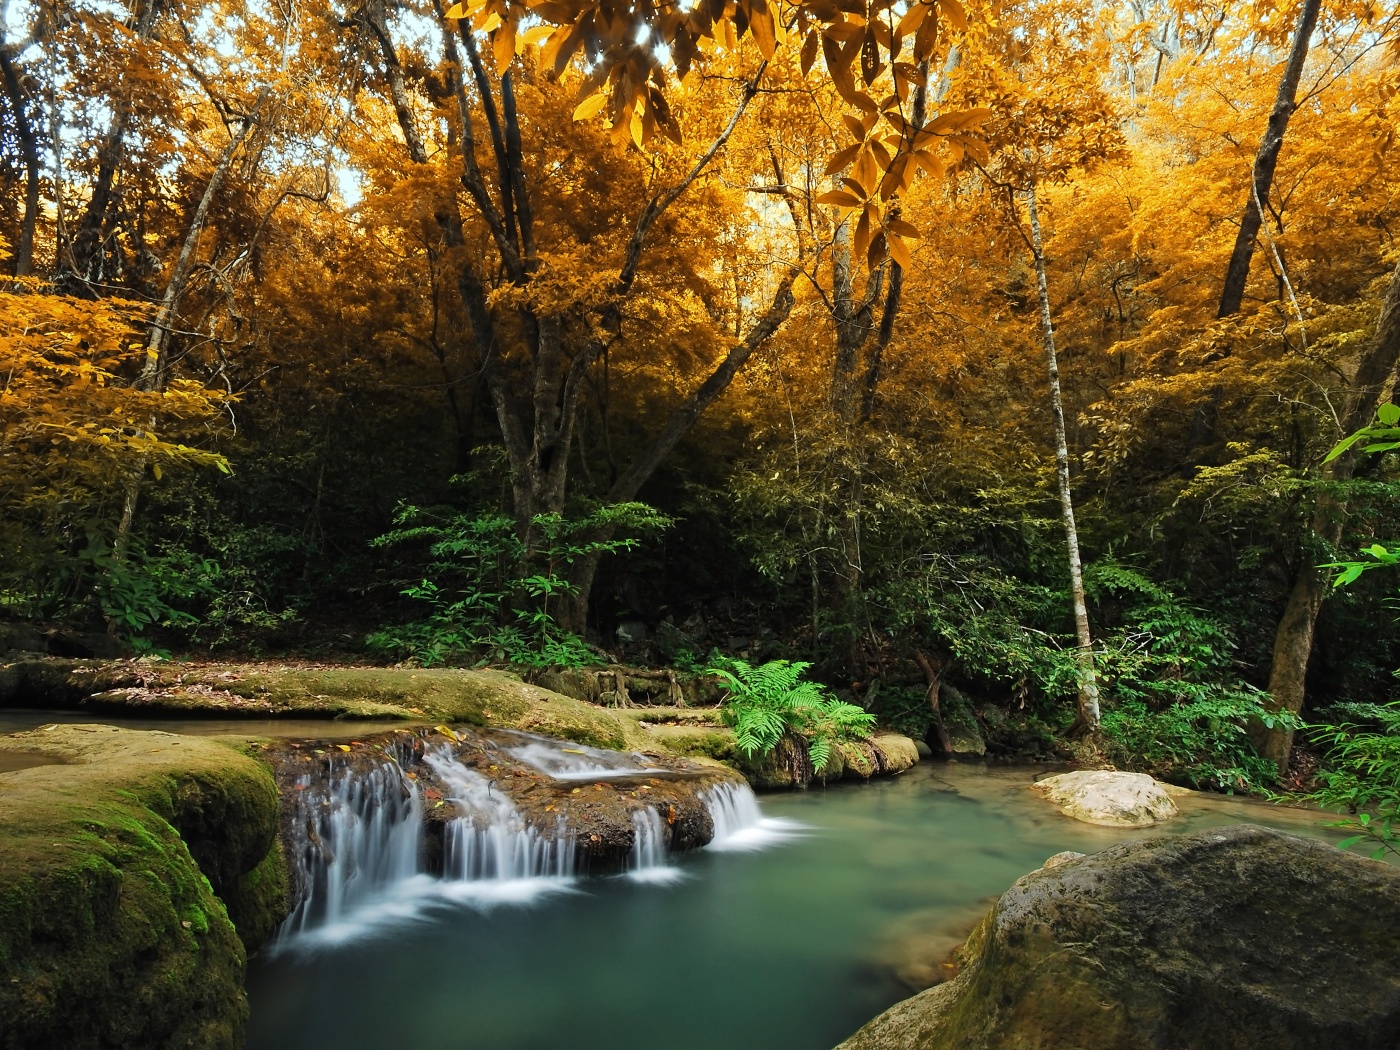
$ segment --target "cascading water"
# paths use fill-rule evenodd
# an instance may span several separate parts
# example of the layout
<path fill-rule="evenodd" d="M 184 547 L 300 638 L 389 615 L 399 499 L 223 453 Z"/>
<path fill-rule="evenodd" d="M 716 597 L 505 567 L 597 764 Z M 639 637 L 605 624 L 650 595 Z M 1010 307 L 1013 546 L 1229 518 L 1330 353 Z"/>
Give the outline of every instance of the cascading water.
<path fill-rule="evenodd" d="M 797 822 L 785 819 L 764 817 L 754 793 L 747 784 L 725 783 L 710 789 L 700 796 L 708 810 L 714 825 L 714 836 L 706 848 L 718 852 L 756 851 L 800 834 L 805 827 Z"/>
<path fill-rule="evenodd" d="M 669 863 L 668 834 L 666 824 L 654 809 L 647 807 L 633 813 L 633 846 L 629 860 L 628 877 L 635 881 L 656 883 L 673 881 L 681 876 L 681 870 Z"/>
<path fill-rule="evenodd" d="M 294 864 L 298 903 L 272 947 L 345 941 L 382 925 L 420 919 L 430 909 L 454 902 L 477 904 L 518 903 L 570 889 L 581 871 L 623 871 L 633 881 L 664 884 L 683 876 L 675 855 L 706 842 L 716 851 L 756 850 L 790 837 L 800 824 L 764 818 L 752 791 L 744 783 L 715 783 L 713 772 L 650 756 L 571 747 L 533 735 L 460 736 L 444 729 L 445 740 L 409 734 L 340 755 L 303 749 L 288 753 L 284 789 L 290 809 L 288 855 Z M 690 787 L 686 778 L 707 777 Z"/>
<path fill-rule="evenodd" d="M 283 925 L 283 934 L 301 933 L 314 928 L 332 928 L 345 921 L 350 912 L 417 872 L 423 811 L 418 791 L 395 761 L 390 760 L 364 773 L 347 766 L 332 770 L 328 783 L 320 790 L 313 789 L 310 775 L 297 778 L 294 821 L 305 830 L 295 861 L 303 891 L 301 901 Z"/>
<path fill-rule="evenodd" d="M 492 780 L 463 765 L 446 747 L 425 754 L 425 761 L 452 793 L 450 798 L 465 814 L 450 821 L 444 832 L 443 878 L 461 883 L 506 882 L 547 878 L 565 879 L 574 875 L 576 844 L 562 817 L 558 818 L 552 839 L 526 823 L 513 802 L 496 788 Z"/>

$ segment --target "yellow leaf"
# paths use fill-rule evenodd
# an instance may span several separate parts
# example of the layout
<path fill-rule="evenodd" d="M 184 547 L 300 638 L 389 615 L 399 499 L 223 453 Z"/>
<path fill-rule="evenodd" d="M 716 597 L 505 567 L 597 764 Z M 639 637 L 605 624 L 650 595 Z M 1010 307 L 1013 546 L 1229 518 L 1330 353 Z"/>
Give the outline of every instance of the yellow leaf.
<path fill-rule="evenodd" d="M 749 29 L 765 60 L 771 59 L 776 49 L 776 39 L 773 18 L 763 0 L 753 0 Z"/>
<path fill-rule="evenodd" d="M 845 169 L 855 158 L 861 148 L 861 143 L 858 142 L 839 151 L 831 157 L 823 173 L 825 177 L 834 175 Z"/>
<path fill-rule="evenodd" d="M 939 0 L 939 6 L 943 14 L 958 31 L 965 31 L 969 25 L 965 10 L 959 0 Z"/>
<path fill-rule="evenodd" d="M 815 198 L 815 203 L 823 205 L 832 205 L 844 208 L 854 208 L 860 206 L 861 200 L 851 192 L 836 190 L 824 193 Z"/>
<path fill-rule="evenodd" d="M 579 104 L 573 113 L 573 120 L 578 121 L 585 120 L 596 116 L 602 109 L 606 103 L 606 95 L 599 93 L 589 97 Z"/>
<path fill-rule="evenodd" d="M 492 42 L 497 72 L 504 73 L 509 67 L 514 58 L 516 51 L 516 45 L 515 32 L 516 22 L 512 20 L 504 23 L 496 30 Z"/>
<path fill-rule="evenodd" d="M 911 259 L 909 250 L 904 240 L 892 232 L 887 232 L 886 243 L 889 253 L 896 263 L 906 270 L 910 267 Z"/>

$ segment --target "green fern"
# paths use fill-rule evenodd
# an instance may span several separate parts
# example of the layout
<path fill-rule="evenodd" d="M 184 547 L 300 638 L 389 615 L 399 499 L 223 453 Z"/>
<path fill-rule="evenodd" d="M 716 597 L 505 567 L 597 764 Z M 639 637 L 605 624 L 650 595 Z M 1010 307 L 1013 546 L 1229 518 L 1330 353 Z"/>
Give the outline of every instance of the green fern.
<path fill-rule="evenodd" d="M 733 728 L 739 750 L 748 757 L 763 757 L 772 751 L 787 732 L 805 738 L 814 770 L 821 772 L 829 764 L 836 741 L 867 738 L 875 725 L 875 717 L 857 706 L 837 699 L 821 684 L 804 678 L 810 663 L 775 660 L 756 667 L 736 658 L 714 662 L 707 670 L 723 680 L 729 692 L 722 712 L 725 722 Z"/>

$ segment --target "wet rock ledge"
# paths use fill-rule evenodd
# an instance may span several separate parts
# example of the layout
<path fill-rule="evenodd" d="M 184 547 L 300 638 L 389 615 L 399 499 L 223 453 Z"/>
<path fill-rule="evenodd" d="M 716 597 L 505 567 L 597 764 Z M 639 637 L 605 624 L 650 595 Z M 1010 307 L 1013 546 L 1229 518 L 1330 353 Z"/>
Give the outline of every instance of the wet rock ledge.
<path fill-rule="evenodd" d="M 511 728 L 622 751 L 656 750 L 700 761 L 721 762 L 742 772 L 755 788 L 773 790 L 898 774 L 919 761 L 915 743 L 907 737 L 882 731 L 868 741 L 839 743 L 827 770 L 813 772 L 803 742 L 789 738 L 770 757 L 752 762 L 737 752 L 732 731 L 720 723 L 716 708 L 657 705 L 607 707 L 589 701 L 585 690 L 571 696 L 533 685 L 502 671 L 446 668 L 427 669 L 304 664 L 233 664 L 61 659 L 16 654 L 0 665 L 0 707 L 91 712 L 96 717 L 341 719 Z M 574 689 L 573 680 L 558 674 L 545 676 L 548 684 Z"/>

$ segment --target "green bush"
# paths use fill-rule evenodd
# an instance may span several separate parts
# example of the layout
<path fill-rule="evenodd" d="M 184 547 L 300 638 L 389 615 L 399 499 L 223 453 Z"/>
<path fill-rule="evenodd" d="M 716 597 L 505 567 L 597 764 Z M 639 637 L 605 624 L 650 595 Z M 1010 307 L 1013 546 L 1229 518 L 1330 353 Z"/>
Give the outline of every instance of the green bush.
<path fill-rule="evenodd" d="M 1246 728 L 1254 719 L 1270 725 L 1288 717 L 1265 709 L 1267 694 L 1240 679 L 1233 666 L 1234 643 L 1229 631 L 1217 620 L 1180 601 L 1169 589 L 1114 561 L 1093 564 L 1086 573 L 1086 586 L 1098 605 L 1120 605 L 1122 625 L 1100 633 L 1099 667 L 1104 698 L 1102 730 L 1108 755 L 1123 766 L 1146 770 L 1161 778 L 1193 786 L 1229 791 L 1258 789 L 1277 778 L 1276 766 L 1260 757 L 1248 739 Z"/>
<path fill-rule="evenodd" d="M 1364 840 L 1376 846 L 1372 855 L 1377 860 L 1389 853 L 1400 857 L 1400 770 L 1400 702 L 1384 705 L 1347 705 L 1338 712 L 1364 721 L 1329 725 L 1306 726 L 1314 742 L 1327 748 L 1324 766 L 1317 775 L 1323 786 L 1303 797 L 1321 806 L 1347 815 L 1333 825 L 1356 833 L 1338 845 L 1346 848 Z"/>
<path fill-rule="evenodd" d="M 729 691 L 721 715 L 734 730 L 738 749 L 749 758 L 769 754 L 787 732 L 805 738 L 814 769 L 819 772 L 826 768 L 836 741 L 868 738 L 875 723 L 875 716 L 852 704 L 840 701 L 819 683 L 803 679 L 810 663 L 775 660 L 755 667 L 740 659 L 728 659 L 711 664 L 707 671 L 721 678 Z"/>
<path fill-rule="evenodd" d="M 573 520 L 558 514 L 537 515 L 532 521 L 530 540 L 521 537 L 513 519 L 499 515 L 473 515 L 449 508 L 400 507 L 394 521 L 400 527 L 373 540 L 377 548 L 418 545 L 427 549 L 421 578 L 399 592 L 429 609 L 426 616 L 409 624 L 383 628 L 366 638 L 371 649 L 415 659 L 425 667 L 463 658 L 485 662 L 494 660 L 529 666 L 581 666 L 598 661 L 601 657 L 578 636 L 564 629 L 558 621 L 560 601 L 577 593 L 567 577 L 569 567 L 580 558 L 634 548 L 640 541 L 634 536 L 612 538 L 613 531 L 650 532 L 669 527 L 670 519 L 642 503 L 628 503 L 601 507 Z"/>

